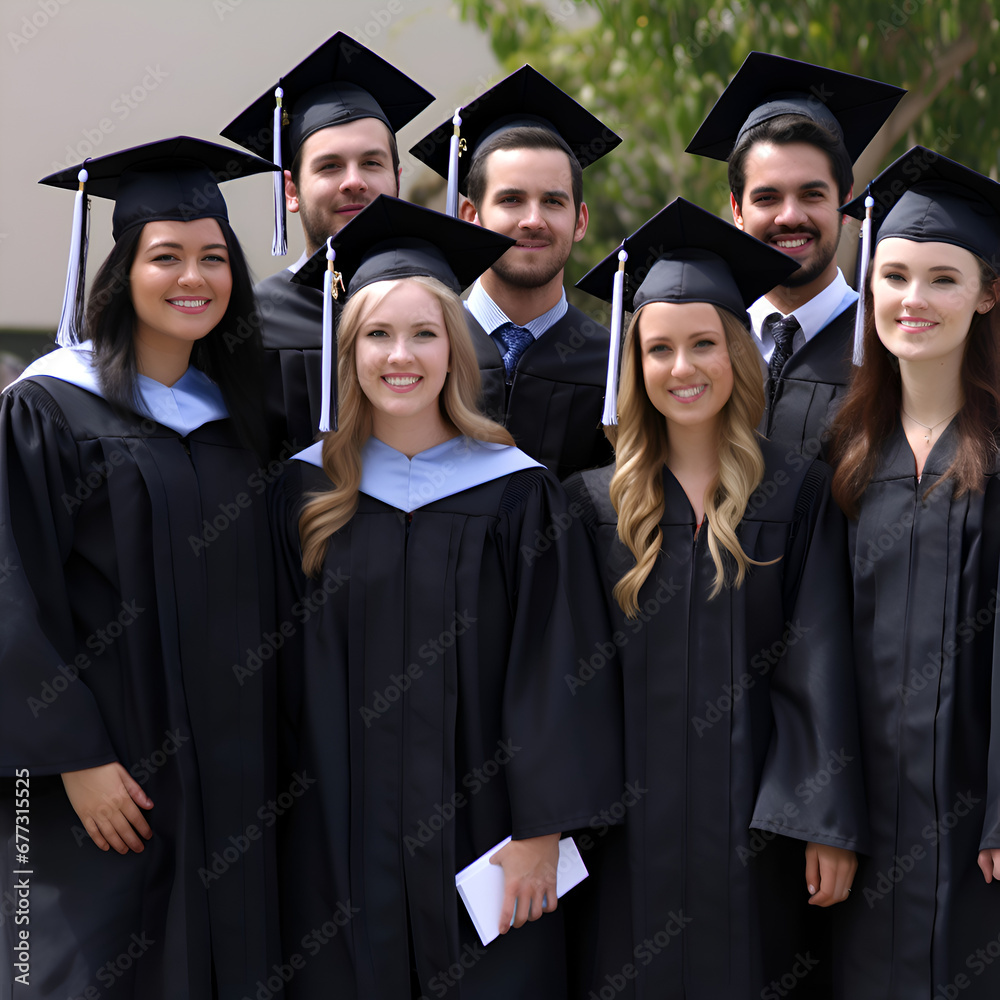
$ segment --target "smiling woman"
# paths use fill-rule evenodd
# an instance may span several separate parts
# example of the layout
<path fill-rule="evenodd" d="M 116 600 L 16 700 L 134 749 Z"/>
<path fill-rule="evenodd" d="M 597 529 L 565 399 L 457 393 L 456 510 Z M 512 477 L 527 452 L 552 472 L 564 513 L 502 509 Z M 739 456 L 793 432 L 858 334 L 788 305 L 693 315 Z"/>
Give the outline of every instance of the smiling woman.
<path fill-rule="evenodd" d="M 615 422 L 604 429 L 615 446 L 615 465 L 572 477 L 565 485 L 596 539 L 617 634 L 630 636 L 622 651 L 626 771 L 646 792 L 627 817 L 623 867 L 631 874 L 624 897 L 612 890 L 603 910 L 629 914 L 601 934 L 598 969 L 636 968 L 636 996 L 644 998 L 739 1000 L 765 995 L 804 952 L 811 907 L 827 907 L 846 899 L 865 834 L 861 772 L 830 760 L 831 747 L 855 759 L 857 738 L 849 638 L 843 518 L 829 499 L 829 469 L 766 441 L 755 431 L 764 408 L 762 369 L 745 306 L 796 269 L 795 261 L 679 198 L 639 229 L 580 283 L 587 291 L 607 297 L 620 258 L 624 289 L 612 308 L 635 309 L 622 346 L 620 386 Z M 682 935 L 652 961 L 634 962 L 674 924 L 676 913 L 687 921 Z M 823 799 L 808 790 L 824 780 Z"/>
<path fill-rule="evenodd" d="M 0 555 L 19 570 L 0 587 L 0 766 L 31 771 L 32 885 L 30 997 L 86 996 L 112 984 L 126 997 L 213 999 L 224 988 L 249 995 L 277 958 L 272 902 L 265 898 L 273 856 L 266 838 L 255 853 L 239 854 L 219 873 L 213 861 L 250 827 L 270 794 L 269 674 L 238 685 L 232 672 L 271 629 L 267 517 L 249 498 L 263 430 L 259 414 L 259 341 L 242 333 L 255 328 L 250 277 L 215 178 L 269 170 L 273 165 L 220 146 L 180 137 L 90 160 L 82 170 L 87 192 L 115 199 L 114 248 L 97 273 L 82 320 L 82 285 L 71 280 L 60 335 L 64 346 L 38 360 L 4 393 L 0 413 Z M 0 980 L 9 981 L 9 935 L 0 946 Z M 0 836 L 6 841 L 12 810 L 5 798 L 0 811 Z M 76 188 L 78 167 L 45 181 Z M 77 274 L 84 274 L 82 227 L 72 258 Z"/>
<path fill-rule="evenodd" d="M 565 681 L 609 642 L 606 617 L 587 540 L 554 476 L 515 447 L 507 431 L 478 412 L 479 374 L 460 291 L 513 244 L 507 237 L 383 196 L 347 225 L 337 238 L 336 265 L 347 281 L 348 298 L 338 326 L 339 428 L 300 454 L 273 494 L 275 527 L 287 606 L 325 605 L 284 651 L 280 705 L 286 724 L 284 770 L 317 775 L 316 791 L 290 816 L 280 844 L 284 962 L 294 962 L 300 944 L 329 917 L 331 900 L 349 900 L 359 908 L 349 935 L 339 935 L 287 987 L 287 996 L 406 997 L 437 993 L 446 970 L 461 969 L 463 997 L 567 998 L 563 903 L 555 900 L 559 833 L 582 826 L 621 795 L 616 679 L 610 669 L 575 689 Z M 504 898 L 498 929 L 506 937 L 483 952 L 454 885 L 457 872 L 511 835 L 514 839 L 490 858 L 503 872 Z M 347 581 L 325 594 L 330 579 Z"/>
<path fill-rule="evenodd" d="M 995 268 L 1000 240 L 1000 185 L 928 149 L 914 147 L 871 184 L 876 249 L 865 281 L 863 357 L 834 426 L 834 496 L 852 520 L 849 533 L 853 572 L 855 650 L 873 851 L 860 863 L 853 899 L 837 916 L 840 926 L 840 996 L 857 1000 L 899 996 L 929 996 L 944 984 L 958 984 L 964 997 L 995 998 L 1000 992 L 1000 966 L 973 963 L 978 948 L 1000 936 L 997 880 L 1000 876 L 1000 742 L 996 714 L 1000 649 L 993 629 L 1000 562 L 1000 282 Z M 853 216 L 865 214 L 861 198 L 843 208 Z"/>

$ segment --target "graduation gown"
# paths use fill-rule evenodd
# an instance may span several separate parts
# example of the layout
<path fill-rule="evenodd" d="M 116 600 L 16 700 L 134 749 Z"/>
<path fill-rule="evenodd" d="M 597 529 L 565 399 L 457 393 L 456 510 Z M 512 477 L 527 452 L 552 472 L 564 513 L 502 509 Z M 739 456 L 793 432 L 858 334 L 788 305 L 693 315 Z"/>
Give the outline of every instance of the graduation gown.
<path fill-rule="evenodd" d="M 566 314 L 524 351 L 517 365 L 511 385 L 506 387 L 501 349 L 469 313 L 475 340 L 487 338 L 478 348 L 486 413 L 509 430 L 518 447 L 550 469 L 561 480 L 575 472 L 606 464 L 613 452 L 601 426 L 607 370 L 609 331 L 571 304 Z"/>
<path fill-rule="evenodd" d="M 601 957 L 606 975 L 593 988 L 636 988 L 637 996 L 659 1000 L 728 1000 L 797 995 L 810 997 L 820 970 L 800 939 L 807 901 L 804 849 L 808 840 L 848 849 L 865 849 L 866 831 L 851 661 L 844 520 L 829 496 L 829 468 L 795 455 L 786 463 L 783 448 L 762 441 L 767 471 L 738 529 L 743 548 L 751 558 L 772 564 L 752 567 L 742 587 L 708 598 L 715 574 L 704 530 L 694 537 L 695 517 L 681 486 L 665 468 L 662 552 L 638 595 L 639 617 L 626 620 L 610 590 L 635 561 L 617 535 L 617 517 L 608 495 L 613 466 L 574 477 L 565 484 L 595 533 L 624 676 L 626 776 L 643 790 L 625 818 L 630 866 L 631 931 L 624 946 Z M 784 992 L 768 992 L 775 981 Z"/>
<path fill-rule="evenodd" d="M 856 308 L 852 305 L 837 316 L 789 358 L 781 372 L 772 400 L 769 379 L 765 386 L 766 410 L 759 429 L 767 438 L 810 458 L 825 455 L 825 442 L 829 427 L 847 389 L 852 369 L 853 338 Z"/>
<path fill-rule="evenodd" d="M 321 415 L 322 381 L 322 291 L 292 282 L 293 272 L 286 268 L 258 282 L 255 288 L 262 324 L 262 334 L 265 353 L 265 403 L 271 454 L 283 461 L 310 444 L 316 437 Z M 334 304 L 336 322 L 342 307 L 339 301 Z"/>
<path fill-rule="evenodd" d="M 253 994 L 279 956 L 276 921 L 269 921 L 268 872 L 273 870 L 273 825 L 260 817 L 273 781 L 273 737 L 268 739 L 267 708 L 273 704 L 273 678 L 267 663 L 240 676 L 249 652 L 261 649 L 269 629 L 260 607 L 271 577 L 267 522 L 255 458 L 240 445 L 229 419 L 214 419 L 185 434 L 138 414 L 119 415 L 97 394 L 52 376 L 21 380 L 5 392 L 0 411 L 0 562 L 6 569 L 0 592 L 0 840 L 3 845 L 3 901 L 11 900 L 17 872 L 28 868 L 29 923 L 0 919 L 0 996 L 11 997 L 13 947 L 22 928 L 30 932 L 30 977 L 13 988 L 16 997 L 121 997 L 237 999 Z M 154 834 L 141 853 L 102 852 L 94 845 L 71 806 L 58 774 L 118 760 L 155 803 L 145 816 Z M 15 779 L 29 774 L 30 849 L 26 858 L 13 827 Z"/>
<path fill-rule="evenodd" d="M 951 463 L 955 447 L 954 424 L 945 429 L 931 451 L 918 483 L 914 458 L 901 426 L 897 424 L 849 531 L 854 577 L 854 625 L 863 751 L 872 835 L 872 856 L 861 861 L 851 899 L 835 917 L 843 950 L 839 996 L 856 1000 L 896 1000 L 933 997 L 996 998 L 1000 990 L 1000 885 L 986 885 L 976 861 L 980 848 L 1000 847 L 1000 736 L 994 728 L 998 653 L 995 629 L 1000 532 L 1000 465 L 985 479 L 983 492 L 954 498 L 948 481 L 923 498 Z"/>
<path fill-rule="evenodd" d="M 374 445 L 404 484 L 397 492 L 363 484 L 356 515 L 332 537 L 319 579 L 302 580 L 297 527 L 303 493 L 330 487 L 321 469 L 294 461 L 274 499 L 292 619 L 301 620 L 300 643 L 282 669 L 282 697 L 292 769 L 315 779 L 315 786 L 288 815 L 280 845 L 284 962 L 304 964 L 288 987 L 288 997 L 399 998 L 414 996 L 556 998 L 567 996 L 561 900 L 559 909 L 482 947 L 455 889 L 454 874 L 508 835 L 518 839 L 578 829 L 622 795 L 620 708 L 613 665 L 575 691 L 567 682 L 607 639 L 606 615 L 586 536 L 552 476 L 536 465 L 463 479 L 462 437 L 416 456 L 431 474 L 407 491 L 409 461 L 373 438 L 365 448 L 366 471 Z M 325 944 L 316 943 L 316 928 L 324 928 Z"/>

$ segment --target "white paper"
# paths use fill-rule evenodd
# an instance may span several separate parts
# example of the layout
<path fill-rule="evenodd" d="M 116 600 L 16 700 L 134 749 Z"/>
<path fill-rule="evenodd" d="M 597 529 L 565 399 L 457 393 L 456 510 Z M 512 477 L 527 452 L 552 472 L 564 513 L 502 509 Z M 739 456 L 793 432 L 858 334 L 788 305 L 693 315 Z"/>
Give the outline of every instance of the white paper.
<path fill-rule="evenodd" d="M 499 935 L 499 924 L 504 895 L 504 879 L 502 866 L 489 864 L 489 859 L 510 841 L 512 837 L 507 837 L 486 852 L 456 875 L 456 887 L 468 911 L 483 944 L 487 945 Z M 570 836 L 560 839 L 556 884 L 557 898 L 561 897 L 589 875 L 576 844 Z"/>

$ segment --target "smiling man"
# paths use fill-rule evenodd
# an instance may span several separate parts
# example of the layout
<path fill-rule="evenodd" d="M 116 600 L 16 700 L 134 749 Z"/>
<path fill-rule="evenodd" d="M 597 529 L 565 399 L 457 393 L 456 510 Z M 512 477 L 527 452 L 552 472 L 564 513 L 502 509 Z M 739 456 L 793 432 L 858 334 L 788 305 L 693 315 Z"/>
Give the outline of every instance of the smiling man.
<path fill-rule="evenodd" d="M 462 136 L 472 154 L 459 159 L 457 185 L 467 197 L 458 210 L 461 218 L 516 239 L 517 244 L 478 279 L 467 300 L 474 339 L 489 336 L 485 351 L 478 346 L 486 410 L 512 433 L 519 447 L 563 478 L 574 472 L 609 462 L 612 452 L 601 428 L 608 338 L 607 329 L 567 302 L 563 283 L 565 266 L 574 245 L 587 234 L 588 214 L 582 195 L 582 169 L 619 144 L 621 138 L 530 66 L 523 66 L 460 111 Z M 447 177 L 447 139 L 452 134 L 449 121 L 410 151 Z"/>
<path fill-rule="evenodd" d="M 857 293 L 849 286 L 835 260 L 842 222 L 837 208 L 852 196 L 853 165 L 905 92 L 900 88 L 779 56 L 751 52 L 687 148 L 691 152 L 728 160 L 733 218 L 739 228 L 787 254 L 801 266 L 789 278 L 756 301 L 749 309 L 753 330 L 767 368 L 767 407 L 760 431 L 812 458 L 819 453 L 829 424 L 849 379 Z"/>
<path fill-rule="evenodd" d="M 305 240 L 305 252 L 294 264 L 259 282 L 255 289 L 260 309 L 267 362 L 267 405 L 274 450 L 287 452 L 309 444 L 315 436 L 320 419 L 322 293 L 306 285 L 292 283 L 291 278 L 314 252 L 380 194 L 399 195 L 400 166 L 395 133 L 432 102 L 433 96 L 378 55 L 339 31 L 265 92 L 222 131 L 222 135 L 269 159 L 275 156 L 273 138 L 276 87 L 282 90 L 280 161 L 284 168 L 284 207 L 299 216 Z M 284 230 L 284 212 L 278 210 L 275 228 Z"/>

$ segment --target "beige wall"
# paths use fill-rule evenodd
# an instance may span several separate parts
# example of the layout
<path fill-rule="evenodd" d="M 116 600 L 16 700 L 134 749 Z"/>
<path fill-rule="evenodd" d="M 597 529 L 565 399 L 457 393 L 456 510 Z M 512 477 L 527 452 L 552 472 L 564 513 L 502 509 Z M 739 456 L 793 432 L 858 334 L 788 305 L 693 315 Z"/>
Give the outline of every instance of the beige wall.
<path fill-rule="evenodd" d="M 37 185 L 38 178 L 84 158 L 181 133 L 221 142 L 218 132 L 247 104 L 336 30 L 343 30 L 394 63 L 437 97 L 433 105 L 400 133 L 400 154 L 501 75 L 486 40 L 474 27 L 459 23 L 445 0 L 127 0 L 2 0 L 0 7 L 0 96 L 3 105 L 0 168 L 0 328 L 56 328 L 63 290 L 72 207 L 71 193 Z M 232 221 L 259 278 L 295 260 L 303 247 L 297 217 L 289 216 L 289 257 L 271 258 L 271 189 L 268 177 L 255 177 L 225 186 Z M 90 275 L 110 249 L 111 202 L 92 199 Z M 430 171 L 403 155 L 403 196 Z"/>

